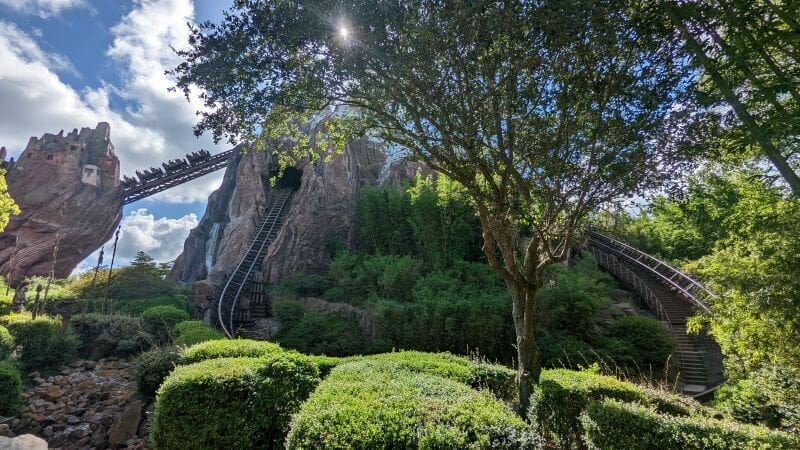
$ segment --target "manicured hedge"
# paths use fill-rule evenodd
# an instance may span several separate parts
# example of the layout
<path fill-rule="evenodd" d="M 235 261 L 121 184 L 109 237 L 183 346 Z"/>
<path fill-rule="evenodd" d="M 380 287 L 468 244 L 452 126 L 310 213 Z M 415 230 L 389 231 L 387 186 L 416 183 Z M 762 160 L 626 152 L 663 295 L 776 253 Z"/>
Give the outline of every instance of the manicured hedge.
<path fill-rule="evenodd" d="M 258 357 L 287 352 L 278 345 L 270 342 L 245 339 L 235 339 L 233 340 L 216 340 L 203 342 L 192 346 L 183 350 L 181 357 L 180 364 L 185 365 L 216 358 L 247 357 Z"/>
<path fill-rule="evenodd" d="M 174 340 L 174 345 L 181 346 L 189 346 L 208 341 L 226 339 L 223 333 L 209 327 L 204 328 L 200 328 L 190 329 L 177 336 Z"/>
<path fill-rule="evenodd" d="M 527 425 L 504 405 L 488 392 L 480 392 L 454 380 L 412 369 L 402 362 L 366 358 L 337 366 L 311 396 L 294 418 L 287 441 L 287 449 L 360 448 L 533 448 L 533 438 Z"/>
<path fill-rule="evenodd" d="M 121 312 L 133 315 L 141 315 L 148 309 L 158 306 L 171 306 L 189 313 L 189 301 L 187 297 L 183 295 L 171 295 L 151 298 L 128 300 L 122 300 L 114 302 L 114 309 Z"/>
<path fill-rule="evenodd" d="M 185 310 L 179 309 L 173 306 L 155 306 L 144 311 L 141 315 L 145 330 L 156 338 L 160 342 L 166 342 L 172 338 L 172 330 L 178 323 L 189 320 L 189 315 Z"/>
<path fill-rule="evenodd" d="M 177 350 L 173 348 L 155 348 L 155 349 L 142 353 L 133 360 L 133 370 L 138 392 L 149 397 L 153 397 L 163 381 L 176 366 L 180 356 Z"/>
<path fill-rule="evenodd" d="M 328 376 L 331 370 L 343 362 L 344 362 L 349 360 L 345 358 L 334 357 L 322 355 L 308 355 L 309 360 L 310 360 L 318 367 L 321 377 L 324 378 Z"/>
<path fill-rule="evenodd" d="M 636 404 L 629 404 L 610 399 L 589 404 L 582 418 L 587 440 L 593 447 L 611 450 L 645 449 L 653 450 L 692 449 L 725 450 L 788 449 L 800 449 L 800 438 L 766 428 L 699 417 L 678 417 L 658 414 L 651 408 Z"/>
<path fill-rule="evenodd" d="M 204 329 L 210 327 L 200 320 L 186 320 L 175 325 L 172 331 L 175 336 L 179 336 L 187 331 L 194 329 Z"/>
<path fill-rule="evenodd" d="M 17 315 L 7 323 L 7 327 L 19 349 L 18 358 L 25 370 L 38 370 L 56 367 L 69 361 L 75 354 L 79 344 L 77 337 L 72 332 L 62 333 L 60 329 L 60 324 L 57 320 L 46 317 L 40 317 L 34 320 L 23 315 Z"/>
<path fill-rule="evenodd" d="M 542 371 L 540 382 L 531 398 L 530 408 L 528 413 L 529 421 L 539 427 L 539 433 L 546 439 L 557 444 L 564 449 L 582 443 L 583 432 L 580 420 L 580 414 L 590 402 L 607 397 L 629 402 L 647 402 L 646 394 L 637 386 L 618 380 L 618 379 L 589 372 L 579 372 L 562 369 Z"/>
<path fill-rule="evenodd" d="M 7 416 L 11 416 L 16 415 L 23 400 L 21 396 L 22 388 L 21 378 L 17 367 L 10 361 L 0 361 L 0 415 Z"/>
<path fill-rule="evenodd" d="M 291 416 L 319 383 L 318 370 L 309 360 L 301 355 L 281 352 L 258 358 L 218 358 L 176 368 L 164 381 L 158 391 L 151 429 L 151 445 L 158 450 L 261 448 L 272 448 L 279 445 L 285 437 Z"/>
<path fill-rule="evenodd" d="M 10 357 L 14 349 L 14 341 L 13 337 L 9 331 L 4 326 L 0 325 L 0 361 L 4 360 Z"/>
<path fill-rule="evenodd" d="M 368 356 L 363 358 L 375 361 L 384 361 L 398 363 L 406 370 L 436 375 L 461 382 L 477 389 L 487 389 L 501 399 L 506 400 L 513 400 L 516 394 L 515 377 L 516 373 L 512 370 L 503 366 L 477 362 L 447 353 L 430 353 L 415 351 L 402 351 Z"/>
<path fill-rule="evenodd" d="M 92 352 L 96 339 L 105 332 L 107 337 L 111 339 L 113 346 L 108 354 L 120 357 L 126 357 L 151 348 L 153 337 L 145 332 L 142 320 L 138 317 L 117 314 L 109 315 L 94 313 L 76 315 L 72 318 L 71 325 L 80 340 L 80 348 L 83 353 L 88 355 Z"/>

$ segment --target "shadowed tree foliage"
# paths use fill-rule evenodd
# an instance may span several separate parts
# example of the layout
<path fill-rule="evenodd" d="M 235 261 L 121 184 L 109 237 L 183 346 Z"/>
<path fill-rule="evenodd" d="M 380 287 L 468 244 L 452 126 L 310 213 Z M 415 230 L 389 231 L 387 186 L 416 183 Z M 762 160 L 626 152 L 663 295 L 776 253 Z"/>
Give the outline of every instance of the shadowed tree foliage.
<path fill-rule="evenodd" d="M 20 213 L 20 209 L 9 193 L 4 170 L 0 169 L 0 233 L 4 230 L 10 219 L 10 216 L 15 215 Z"/>
<path fill-rule="evenodd" d="M 289 129 L 287 118 L 308 117 L 323 111 L 329 144 L 343 143 L 342 136 L 365 133 L 399 147 L 462 186 L 479 215 L 487 260 L 504 281 L 511 295 L 518 351 L 520 398 L 524 409 L 541 372 L 534 332 L 536 292 L 543 286 L 545 267 L 565 259 L 588 214 L 600 204 L 659 183 L 682 155 L 680 140 L 693 107 L 690 99 L 681 97 L 691 74 L 675 43 L 648 28 L 655 24 L 636 1 L 562 0 L 502 2 L 491 1 L 427 0 L 404 1 L 240 0 L 219 24 L 204 24 L 193 30 L 189 50 L 180 53 L 184 60 L 173 72 L 179 89 L 202 88 L 207 107 L 195 131 L 211 130 L 216 138 L 278 137 Z M 308 139 L 298 142 L 303 155 L 324 154 L 330 148 Z"/>

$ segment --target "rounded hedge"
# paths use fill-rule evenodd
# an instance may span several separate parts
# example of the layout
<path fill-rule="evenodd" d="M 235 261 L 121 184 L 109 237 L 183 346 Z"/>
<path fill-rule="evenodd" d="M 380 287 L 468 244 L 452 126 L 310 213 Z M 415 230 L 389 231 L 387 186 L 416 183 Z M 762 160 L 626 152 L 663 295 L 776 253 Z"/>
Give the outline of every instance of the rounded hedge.
<path fill-rule="evenodd" d="M 199 328 L 186 330 L 174 339 L 174 344 L 177 346 L 189 346 L 208 341 L 225 339 L 225 335 L 220 332 L 209 327 Z"/>
<path fill-rule="evenodd" d="M 216 358 L 249 357 L 258 357 L 267 356 L 278 353 L 285 353 L 286 351 L 278 345 L 270 342 L 245 339 L 224 339 L 203 342 L 184 349 L 181 354 L 180 364 L 185 365 Z"/>
<path fill-rule="evenodd" d="M 156 306 L 146 309 L 141 315 L 145 330 L 154 336 L 159 342 L 167 342 L 172 336 L 171 332 L 178 323 L 189 320 L 189 315 L 185 310 L 179 309 L 173 306 Z"/>
<path fill-rule="evenodd" d="M 162 450 L 180 449 L 261 448 L 272 448 L 279 445 L 285 437 L 291 416 L 319 383 L 318 370 L 309 360 L 301 355 L 284 353 L 275 353 L 262 358 L 218 358 L 178 367 L 165 379 L 158 391 L 150 435 L 152 447 Z"/>
<path fill-rule="evenodd" d="M 10 357 L 14 349 L 14 341 L 13 337 L 9 331 L 4 326 L 0 325 L 0 361 L 4 360 Z"/>
<path fill-rule="evenodd" d="M 204 329 L 210 327 L 200 320 L 187 320 L 179 323 L 174 326 L 172 330 L 175 336 L 179 336 L 187 331 L 194 329 Z"/>
<path fill-rule="evenodd" d="M 24 316 L 20 315 L 8 323 L 7 327 L 19 349 L 18 358 L 26 370 L 38 370 L 56 367 L 69 361 L 75 354 L 79 345 L 77 337 L 72 332 L 62 333 L 60 329 L 60 323 L 56 320 L 45 317 L 40 317 L 34 320 Z"/>
<path fill-rule="evenodd" d="M 589 404 L 582 419 L 586 434 L 587 443 L 593 448 L 612 449 L 632 449 L 636 448 L 657 450 L 686 449 L 728 450 L 773 449 L 800 449 L 800 437 L 761 427 L 699 417 L 678 417 L 659 414 L 652 409 L 638 404 L 629 404 L 610 399 L 605 400 Z"/>
<path fill-rule="evenodd" d="M 21 395 L 22 391 L 22 383 L 19 371 L 15 365 L 10 361 L 0 361 L 0 415 L 7 416 L 11 416 L 16 415 L 23 400 Z"/>
<path fill-rule="evenodd" d="M 293 419 L 287 442 L 289 449 L 322 448 L 523 448 L 533 447 L 533 438 L 526 423 L 489 393 L 476 391 L 462 383 L 425 372 L 410 370 L 401 362 L 365 359 L 339 365 L 319 386 Z"/>
<path fill-rule="evenodd" d="M 149 397 L 153 397 L 163 381 L 172 371 L 175 367 L 180 357 L 179 353 L 174 348 L 155 348 L 155 349 L 142 353 L 132 361 L 133 367 L 134 378 L 136 382 L 138 392 Z"/>

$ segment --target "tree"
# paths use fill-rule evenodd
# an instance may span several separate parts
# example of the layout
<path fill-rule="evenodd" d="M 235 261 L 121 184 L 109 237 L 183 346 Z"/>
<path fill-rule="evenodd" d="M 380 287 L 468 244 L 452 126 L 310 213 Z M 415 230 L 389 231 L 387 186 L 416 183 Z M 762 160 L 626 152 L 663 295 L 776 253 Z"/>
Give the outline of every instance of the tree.
<path fill-rule="evenodd" d="M 748 139 L 743 139 L 742 146 L 758 145 L 795 194 L 800 198 L 800 178 L 792 162 L 800 150 L 800 85 L 800 30 L 798 26 L 800 11 L 796 3 L 768 0 L 721 0 L 714 2 L 681 2 L 667 0 L 659 5 L 667 14 L 668 18 L 684 39 L 686 48 L 697 66 L 704 71 L 705 77 L 700 87 L 710 107 L 719 111 L 723 116 L 734 114 Z M 719 105 L 728 105 L 722 110 Z"/>
<path fill-rule="evenodd" d="M 4 230 L 10 219 L 10 215 L 15 215 L 20 213 L 20 209 L 9 193 L 5 177 L 6 172 L 0 168 L 0 233 Z"/>
<path fill-rule="evenodd" d="M 680 158 L 685 127 L 676 125 L 693 111 L 691 99 L 682 97 L 689 72 L 674 43 L 644 26 L 654 24 L 636 1 L 562 0 L 502 2 L 483 0 L 365 0 L 346 2 L 318 0 L 245 0 L 237 2 L 219 24 L 206 23 L 192 30 L 189 49 L 180 53 L 184 61 L 173 71 L 179 88 L 188 94 L 193 85 L 202 88 L 206 106 L 195 132 L 213 131 L 215 138 L 251 138 L 258 133 L 272 139 L 287 131 L 288 118 L 309 117 L 327 109 L 324 129 L 333 137 L 325 143 L 342 142 L 336 137 L 365 131 L 387 143 L 404 148 L 414 157 L 463 186 L 479 215 L 487 261 L 503 279 L 511 295 L 517 345 L 520 400 L 524 412 L 541 371 L 534 333 L 536 292 L 543 286 L 545 267 L 566 259 L 588 213 L 603 203 L 659 183 Z M 309 139 L 300 141 L 302 148 L 325 155 L 330 148 Z"/>

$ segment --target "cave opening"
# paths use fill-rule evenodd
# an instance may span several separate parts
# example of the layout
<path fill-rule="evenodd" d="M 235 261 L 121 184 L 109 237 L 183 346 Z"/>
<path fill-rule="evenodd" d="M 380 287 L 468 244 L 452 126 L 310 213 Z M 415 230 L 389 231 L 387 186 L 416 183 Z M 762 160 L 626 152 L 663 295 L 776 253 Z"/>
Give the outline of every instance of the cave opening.
<path fill-rule="evenodd" d="M 299 189 L 301 183 L 302 171 L 292 166 L 285 168 L 278 178 L 273 189 L 290 189 L 295 190 Z M 277 171 L 270 175 L 273 176 L 277 175 Z"/>

